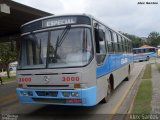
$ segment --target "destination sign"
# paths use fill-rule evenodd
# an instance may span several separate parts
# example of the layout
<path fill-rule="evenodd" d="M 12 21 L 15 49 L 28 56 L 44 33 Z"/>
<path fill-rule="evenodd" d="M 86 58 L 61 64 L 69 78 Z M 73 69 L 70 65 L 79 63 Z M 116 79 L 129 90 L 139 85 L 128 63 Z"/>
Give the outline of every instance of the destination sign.
<path fill-rule="evenodd" d="M 22 26 L 21 29 L 21 33 L 32 32 L 30 31 L 40 30 L 46 28 L 44 29 L 51 27 L 66 25 L 81 24 L 91 25 L 91 19 L 89 17 L 85 16 L 78 16 L 74 15 L 76 16 L 64 16 L 54 17 L 46 18 L 31 22 L 28 24 Z"/>
<path fill-rule="evenodd" d="M 73 24 L 77 23 L 77 21 L 76 17 L 62 17 L 64 18 L 60 17 L 62 18 L 56 18 L 48 19 L 43 21 L 43 27 L 47 27 L 56 26 L 69 24 Z"/>

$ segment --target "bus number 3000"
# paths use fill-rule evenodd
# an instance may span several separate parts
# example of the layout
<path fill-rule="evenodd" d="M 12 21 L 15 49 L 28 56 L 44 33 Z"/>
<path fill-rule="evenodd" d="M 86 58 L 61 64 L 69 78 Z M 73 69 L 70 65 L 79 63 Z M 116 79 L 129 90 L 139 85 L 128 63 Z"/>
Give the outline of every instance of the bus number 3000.
<path fill-rule="evenodd" d="M 75 81 L 79 81 L 81 79 L 78 77 L 62 77 L 62 81 L 66 82 Z"/>

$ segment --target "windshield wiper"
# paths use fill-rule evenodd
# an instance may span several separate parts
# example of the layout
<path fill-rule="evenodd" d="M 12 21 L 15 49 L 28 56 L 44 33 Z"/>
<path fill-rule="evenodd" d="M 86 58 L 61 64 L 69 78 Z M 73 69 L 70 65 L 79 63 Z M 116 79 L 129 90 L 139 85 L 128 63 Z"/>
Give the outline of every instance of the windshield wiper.
<path fill-rule="evenodd" d="M 55 58 L 58 58 L 57 51 L 59 46 L 60 47 L 61 46 L 66 37 L 70 30 L 71 26 L 69 25 L 67 25 L 60 35 L 60 36 L 57 37 L 56 45 L 55 52 L 54 51 Z"/>
<path fill-rule="evenodd" d="M 60 47 L 67 35 L 68 34 L 71 27 L 70 25 L 67 25 L 61 34 L 60 37 L 58 35 L 57 42 L 57 47 Z"/>

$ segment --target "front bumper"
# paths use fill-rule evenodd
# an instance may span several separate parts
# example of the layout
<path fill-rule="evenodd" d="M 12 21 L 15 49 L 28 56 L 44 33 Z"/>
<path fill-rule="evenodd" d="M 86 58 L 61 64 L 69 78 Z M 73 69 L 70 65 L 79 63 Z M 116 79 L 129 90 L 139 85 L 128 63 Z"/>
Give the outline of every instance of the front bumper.
<path fill-rule="evenodd" d="M 80 106 L 92 106 L 97 104 L 96 100 L 96 96 L 97 92 L 96 91 L 96 87 L 94 86 L 92 87 L 91 87 L 84 89 L 66 90 L 40 90 L 30 89 L 18 88 L 16 89 L 18 96 L 19 99 L 21 103 L 38 104 L 48 104 L 63 105 Z M 73 93 L 78 93 L 78 96 L 73 97 L 73 96 L 64 97 L 63 93 L 65 92 Z"/>

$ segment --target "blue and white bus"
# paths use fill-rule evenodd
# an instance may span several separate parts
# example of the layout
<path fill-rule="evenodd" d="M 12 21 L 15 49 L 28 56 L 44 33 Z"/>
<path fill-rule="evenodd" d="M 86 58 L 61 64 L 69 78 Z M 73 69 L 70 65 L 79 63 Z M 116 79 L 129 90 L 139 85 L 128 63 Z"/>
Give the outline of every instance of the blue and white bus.
<path fill-rule="evenodd" d="M 21 26 L 21 30 L 20 53 L 17 69 L 17 76 L 18 88 L 16 89 L 19 99 L 21 103 L 46 104 L 66 105 L 77 106 L 92 106 L 97 104 L 101 101 L 106 102 L 114 89 L 125 79 L 128 79 L 133 66 L 133 57 L 131 44 L 131 40 L 107 26 L 100 22 L 96 19 L 89 15 L 84 14 L 80 15 L 74 15 L 52 16 L 41 18 L 27 23 Z"/>
<path fill-rule="evenodd" d="M 160 45 L 158 45 L 157 48 L 157 57 L 160 57 Z"/>
<path fill-rule="evenodd" d="M 9 66 L 9 70 L 11 70 L 16 71 L 17 63 L 18 65 L 17 61 L 10 63 Z"/>
<path fill-rule="evenodd" d="M 153 58 L 157 57 L 157 55 L 156 48 L 154 47 L 145 47 L 147 48 L 144 47 L 140 48 L 142 47 L 138 48 L 133 48 L 134 60 L 135 61 L 147 61 L 151 58 Z"/>

